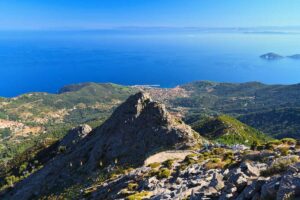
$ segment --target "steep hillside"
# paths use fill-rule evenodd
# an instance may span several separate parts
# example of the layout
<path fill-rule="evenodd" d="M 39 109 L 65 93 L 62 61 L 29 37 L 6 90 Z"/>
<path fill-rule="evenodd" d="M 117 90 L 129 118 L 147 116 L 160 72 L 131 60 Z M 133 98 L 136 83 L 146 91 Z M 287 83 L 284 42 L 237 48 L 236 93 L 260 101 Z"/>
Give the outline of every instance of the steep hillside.
<path fill-rule="evenodd" d="M 112 84 L 103 84 L 90 83 L 86 84 L 82 84 L 74 89 L 70 89 L 76 86 L 66 86 L 63 90 L 66 92 L 60 94 L 34 93 L 26 94 L 13 98 L 8 99 L 4 98 L 0 99 L 0 160 L 4 159 L 8 159 L 30 147 L 35 145 L 35 141 L 40 141 L 50 137 L 54 139 L 61 139 L 71 127 L 83 123 L 88 123 L 93 126 L 102 122 L 109 117 L 113 110 L 125 100 L 130 95 L 136 93 L 139 89 Z"/>
<path fill-rule="evenodd" d="M 148 95 L 143 93 L 137 93 L 136 95 L 129 97 L 127 101 L 117 108 L 109 119 L 101 126 L 95 129 L 90 134 L 84 134 L 83 138 L 73 145 L 70 139 L 75 137 L 68 134 L 60 143 L 61 149 L 61 153 L 48 162 L 38 171 L 16 185 L 11 192 L 6 193 L 4 198 L 15 199 L 30 199 L 53 193 L 60 193 L 66 188 L 71 187 L 76 184 L 86 184 L 88 179 L 92 178 L 94 174 L 101 171 L 101 168 L 117 165 L 124 167 L 141 165 L 148 156 L 159 151 L 171 149 L 186 149 L 197 148 L 204 140 L 188 126 L 168 113 L 162 104 L 152 101 Z"/>
<path fill-rule="evenodd" d="M 267 85 L 257 82 L 253 82 L 237 84 L 233 83 L 220 83 L 204 81 L 200 81 L 180 86 L 190 94 L 189 97 L 174 99 L 171 104 L 188 107 L 195 112 L 200 109 L 210 109 L 219 112 L 235 114 L 243 114 L 276 108 L 300 107 L 300 97 L 299 92 L 300 88 L 300 84 L 292 85 Z"/>
<path fill-rule="evenodd" d="M 271 139 L 255 129 L 250 127 L 235 119 L 226 115 L 222 115 L 217 117 L 211 118 L 197 122 L 192 125 L 192 128 L 198 132 L 202 135 L 212 140 L 217 141 L 224 144 L 244 144 L 249 146 L 254 143 L 264 143 Z"/>
<path fill-rule="evenodd" d="M 184 121 L 191 123 L 198 120 L 199 117 L 212 116 L 223 114 L 227 114 L 242 119 L 244 123 L 251 125 L 255 128 L 271 136 L 278 136 L 282 134 L 285 136 L 291 136 L 299 138 L 299 134 L 293 131 L 297 130 L 300 123 L 296 120 L 283 123 L 285 118 L 281 118 L 276 126 L 272 121 L 264 121 L 258 117 L 263 115 L 258 115 L 257 118 L 242 117 L 245 115 L 266 112 L 266 116 L 272 110 L 280 110 L 283 112 L 279 115 L 286 115 L 287 119 L 292 119 L 300 106 L 300 84 L 290 85 L 268 85 L 256 82 L 242 83 L 220 83 L 205 81 L 200 81 L 180 86 L 189 96 L 184 97 L 174 98 L 167 100 L 168 105 L 173 108 L 181 108 L 177 110 L 184 112 Z M 277 128 L 273 130 L 266 128 L 270 125 L 275 125 Z M 295 112 L 285 112 L 291 109 Z M 262 123 L 255 123 L 257 122 L 264 122 Z M 276 116 L 277 119 L 280 116 Z M 290 124 L 287 126 L 284 124 Z"/>
<path fill-rule="evenodd" d="M 240 116 L 238 119 L 245 123 L 249 124 L 250 126 L 257 127 L 264 132 L 268 133 L 273 136 L 277 138 L 291 137 L 293 138 L 300 139 L 300 108 L 285 108 L 283 109 L 273 109 L 273 110 L 254 113 L 252 113 Z"/>

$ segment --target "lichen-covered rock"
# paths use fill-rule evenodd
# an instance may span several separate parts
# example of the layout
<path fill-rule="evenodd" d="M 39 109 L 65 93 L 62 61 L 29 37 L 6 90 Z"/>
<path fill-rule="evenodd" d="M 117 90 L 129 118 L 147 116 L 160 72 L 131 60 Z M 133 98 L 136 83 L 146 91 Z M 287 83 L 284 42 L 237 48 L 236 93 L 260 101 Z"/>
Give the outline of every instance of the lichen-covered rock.
<path fill-rule="evenodd" d="M 219 173 L 215 173 L 214 172 L 213 177 L 209 185 L 209 186 L 213 187 L 217 190 L 219 191 L 224 188 L 224 186 L 223 175 Z"/>
<path fill-rule="evenodd" d="M 280 185 L 280 181 L 281 177 L 279 176 L 274 176 L 262 186 L 261 191 L 261 199 L 276 199 L 276 195 Z"/>
<path fill-rule="evenodd" d="M 288 200 L 293 199 L 300 198 L 300 174 L 293 174 L 289 173 L 285 175 L 284 175 L 281 180 L 280 182 L 279 191 L 278 189 L 276 200 Z"/>
<path fill-rule="evenodd" d="M 242 190 L 247 186 L 248 178 L 245 174 L 241 172 L 236 172 L 238 173 L 234 173 L 229 177 L 228 182 L 229 182 L 235 185 L 236 186 L 238 191 L 241 191 Z"/>
<path fill-rule="evenodd" d="M 258 178 L 260 179 L 255 180 L 250 184 L 241 192 L 237 198 L 237 200 L 246 200 L 254 198 L 258 193 L 259 195 L 259 192 L 262 186 L 266 181 L 266 179 L 262 178 Z"/>
<path fill-rule="evenodd" d="M 254 176 L 258 177 L 260 175 L 260 171 L 259 168 L 256 167 L 256 166 L 249 162 L 244 162 L 240 165 L 241 171 L 242 171 L 248 176 Z"/>

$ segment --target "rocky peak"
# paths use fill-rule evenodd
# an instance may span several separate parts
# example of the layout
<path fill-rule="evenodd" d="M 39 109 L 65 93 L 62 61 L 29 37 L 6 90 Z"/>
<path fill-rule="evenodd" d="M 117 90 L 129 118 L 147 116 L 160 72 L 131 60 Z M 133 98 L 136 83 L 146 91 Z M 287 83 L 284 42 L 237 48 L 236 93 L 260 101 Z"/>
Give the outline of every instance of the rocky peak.
<path fill-rule="evenodd" d="M 158 151 L 160 149 L 179 149 L 192 147 L 199 142 L 191 128 L 170 115 L 163 104 L 153 101 L 147 93 L 140 92 L 130 97 L 129 97 L 127 101 L 117 108 L 109 120 L 107 120 L 105 124 L 99 128 L 95 130 L 95 134 L 101 134 L 105 138 L 105 142 L 103 145 L 103 149 L 105 153 L 104 157 L 108 160 L 118 158 L 125 162 L 142 162 L 150 153 Z"/>
<path fill-rule="evenodd" d="M 60 143 L 60 145 L 73 146 L 68 151 L 64 151 L 45 164 L 44 167 L 16 185 L 14 189 L 5 196 L 11 199 L 29 199 L 35 196 L 39 196 L 52 189 L 59 183 L 61 187 L 65 187 L 66 177 L 73 177 L 69 182 L 76 184 L 81 181 L 84 182 L 88 176 L 93 174 L 102 168 L 114 165 L 142 165 L 145 159 L 149 156 L 160 151 L 166 150 L 185 149 L 191 148 L 200 144 L 201 142 L 200 136 L 196 133 L 188 126 L 168 113 L 163 105 L 152 100 L 148 94 L 140 92 L 132 96 L 114 111 L 111 117 L 101 126 L 95 129 L 90 132 L 91 128 L 87 126 L 82 126 L 71 131 Z M 74 140 L 77 145 L 73 145 Z"/>
<path fill-rule="evenodd" d="M 162 120 L 167 120 L 168 115 L 166 109 L 164 105 L 157 102 L 153 101 L 148 93 L 140 92 L 136 94 L 129 97 L 126 102 L 119 106 L 113 114 L 111 119 L 117 119 L 124 118 L 126 121 L 126 117 L 129 121 L 130 118 L 132 120 L 138 118 L 140 115 L 145 114 L 156 118 L 160 118 Z"/>

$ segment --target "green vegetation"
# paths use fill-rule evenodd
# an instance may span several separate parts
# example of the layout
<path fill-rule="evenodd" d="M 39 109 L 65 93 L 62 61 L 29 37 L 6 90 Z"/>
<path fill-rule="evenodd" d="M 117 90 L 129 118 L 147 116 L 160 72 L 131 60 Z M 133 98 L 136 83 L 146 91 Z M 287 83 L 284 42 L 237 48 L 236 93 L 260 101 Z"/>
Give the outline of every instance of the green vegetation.
<path fill-rule="evenodd" d="M 218 168 L 223 169 L 226 164 L 225 162 L 222 162 L 220 158 L 211 158 L 205 165 L 205 167 L 207 170 L 212 169 L 216 169 Z"/>
<path fill-rule="evenodd" d="M 202 135 L 217 142 L 230 145 L 237 144 L 244 144 L 249 146 L 255 143 L 265 143 L 270 138 L 253 128 L 248 126 L 237 120 L 232 117 L 225 115 L 220 115 L 220 116 L 202 121 L 193 124 L 193 129 L 197 131 Z"/>
<path fill-rule="evenodd" d="M 35 136 L 30 137 L 32 138 L 24 138 L 20 143 L 16 143 L 13 141 L 4 141 L 1 143 L 4 147 L 0 149 L 0 165 L 2 162 L 6 162 L 19 155 L 23 153 L 32 147 L 41 147 L 42 149 L 44 143 L 48 143 L 50 141 L 56 141 L 62 138 L 68 131 L 72 127 L 69 125 L 60 125 L 62 126 L 57 125 L 56 127 L 49 127 L 47 133 L 42 134 Z"/>
<path fill-rule="evenodd" d="M 161 164 L 157 162 L 149 164 L 149 168 L 150 167 L 153 169 L 160 167 Z"/>
<path fill-rule="evenodd" d="M 297 162 L 299 162 L 299 158 L 297 156 L 293 156 L 289 158 L 279 159 L 272 164 L 271 167 L 270 167 L 264 171 L 261 172 L 261 175 L 266 177 L 281 173 L 287 170 L 288 167 L 293 164 Z"/>
<path fill-rule="evenodd" d="M 139 192 L 134 194 L 127 197 L 126 200 L 141 200 L 146 198 L 149 193 L 146 191 L 141 191 L 143 192 Z"/>
<path fill-rule="evenodd" d="M 284 138 L 280 140 L 282 141 L 281 142 L 288 145 L 296 145 L 297 143 L 297 141 L 295 139 L 291 138 Z"/>
<path fill-rule="evenodd" d="M 185 122 L 192 123 L 208 116 L 214 116 L 222 114 L 226 114 L 235 117 L 242 122 L 263 132 L 270 136 L 278 138 L 291 137 L 300 139 L 299 133 L 300 127 L 300 105 L 299 84 L 293 85 L 267 85 L 257 82 L 251 82 L 238 84 L 234 83 L 219 83 L 207 81 L 199 81 L 183 85 L 180 87 L 184 89 L 191 95 L 184 97 L 172 99 L 170 102 L 172 107 L 181 107 L 188 108 L 189 111 L 185 118 Z"/>
<path fill-rule="evenodd" d="M 164 166 L 169 169 L 172 169 L 174 162 L 174 160 L 172 159 L 170 159 L 164 162 L 163 163 Z"/>
<path fill-rule="evenodd" d="M 5 129 L 0 129 L 0 139 L 4 139 L 11 136 L 12 133 L 10 129 L 8 128 L 3 128 Z"/>
<path fill-rule="evenodd" d="M 139 185 L 136 183 L 129 183 L 127 187 L 128 190 L 133 191 L 137 190 L 137 189 Z"/>
<path fill-rule="evenodd" d="M 197 154 L 191 154 L 187 156 L 186 156 L 184 160 L 183 161 L 185 165 L 182 166 L 189 166 L 189 165 L 197 163 L 202 161 L 202 159 L 198 157 L 200 156 Z"/>
<path fill-rule="evenodd" d="M 159 179 L 168 178 L 170 177 L 171 173 L 171 171 L 170 170 L 166 168 L 163 168 L 159 170 L 157 176 Z"/>
<path fill-rule="evenodd" d="M 292 106 L 288 108 L 283 108 L 273 109 L 262 111 L 252 113 L 241 116 L 238 119 L 247 124 L 253 127 L 255 127 L 264 132 L 276 138 L 292 137 L 300 139 L 299 133 L 300 127 L 299 121 L 300 119 L 300 108 L 298 107 L 293 108 Z"/>
<path fill-rule="evenodd" d="M 107 84 L 85 83 L 87 84 L 82 84 L 67 86 L 62 89 L 60 94 L 37 93 L 25 94 L 18 97 L 9 99 L 1 98 L 0 113 L 0 119 L 15 121 L 31 127 L 41 127 L 45 129 L 46 134 L 43 133 L 43 129 L 40 133 L 16 137 L 12 137 L 16 133 L 12 130 L 8 129 L 0 129 L 0 139 L 5 139 L 1 142 L 0 149 L 0 161 L 6 161 L 23 152 L 27 149 L 37 144 L 38 140 L 42 142 L 45 138 L 60 139 L 71 127 L 86 123 L 94 127 L 96 127 L 103 123 L 116 107 L 130 95 L 136 93 L 137 89 L 129 87 L 112 84 Z"/>
<path fill-rule="evenodd" d="M 269 141 L 265 144 L 265 148 L 270 150 L 274 150 L 275 147 L 281 144 L 281 141 L 279 140 L 272 140 L 270 141 Z"/>
<path fill-rule="evenodd" d="M 289 153 L 289 147 L 281 147 L 277 149 L 279 150 L 281 155 L 283 156 L 287 156 Z"/>
<path fill-rule="evenodd" d="M 207 151 L 200 154 L 191 154 L 187 156 L 186 157 L 182 162 L 179 170 L 183 170 L 190 165 L 198 163 L 202 163 L 205 161 L 207 161 L 204 166 L 208 169 L 223 168 L 225 168 L 235 164 L 233 152 L 230 150 L 222 148 L 215 148 L 210 151 Z"/>

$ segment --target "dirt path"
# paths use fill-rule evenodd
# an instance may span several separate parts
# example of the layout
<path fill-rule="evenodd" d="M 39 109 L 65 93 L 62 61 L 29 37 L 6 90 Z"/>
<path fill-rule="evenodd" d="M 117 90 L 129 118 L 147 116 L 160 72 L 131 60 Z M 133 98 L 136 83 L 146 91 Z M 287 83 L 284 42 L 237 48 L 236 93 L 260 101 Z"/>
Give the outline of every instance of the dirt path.
<path fill-rule="evenodd" d="M 167 160 L 172 159 L 178 159 L 176 160 L 180 161 L 184 160 L 186 156 L 190 154 L 195 153 L 194 151 L 188 150 L 180 150 L 176 151 L 166 151 L 155 154 L 149 157 L 144 161 L 144 165 L 146 166 L 152 163 L 159 162 L 157 163 L 161 163 Z"/>

